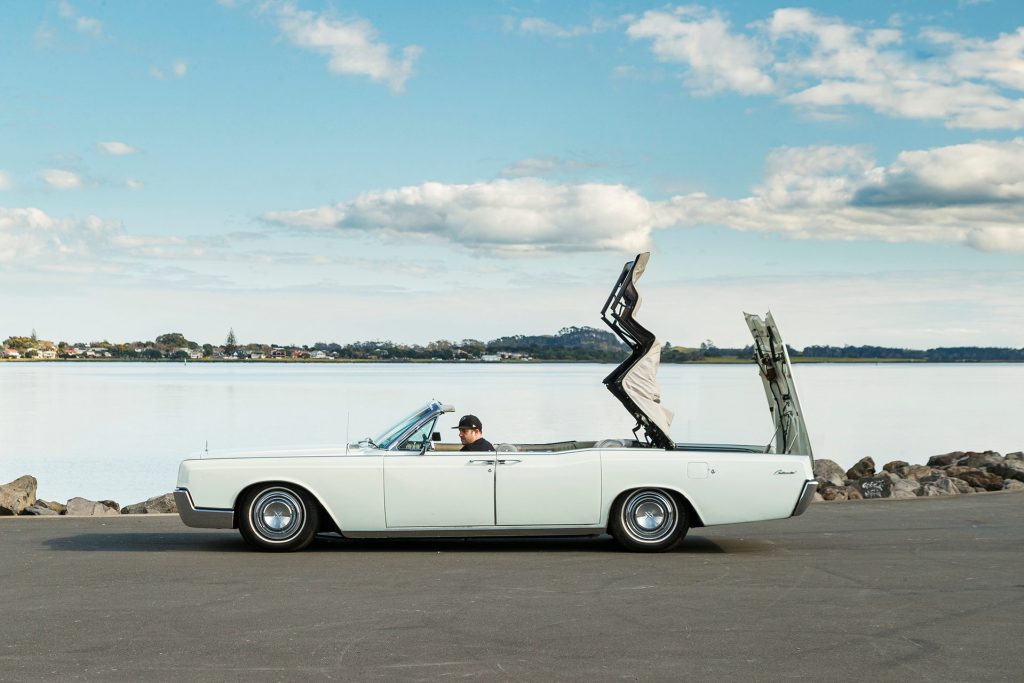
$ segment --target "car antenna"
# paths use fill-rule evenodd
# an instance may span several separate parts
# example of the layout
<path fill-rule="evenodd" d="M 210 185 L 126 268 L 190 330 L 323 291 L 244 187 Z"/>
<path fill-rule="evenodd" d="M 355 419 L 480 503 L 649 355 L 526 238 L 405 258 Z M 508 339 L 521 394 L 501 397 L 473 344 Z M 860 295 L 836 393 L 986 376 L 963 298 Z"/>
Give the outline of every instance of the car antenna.
<path fill-rule="evenodd" d="M 209 439 L 205 440 L 204 450 L 204 454 L 207 455 L 208 455 L 209 450 L 208 445 L 208 440 Z"/>

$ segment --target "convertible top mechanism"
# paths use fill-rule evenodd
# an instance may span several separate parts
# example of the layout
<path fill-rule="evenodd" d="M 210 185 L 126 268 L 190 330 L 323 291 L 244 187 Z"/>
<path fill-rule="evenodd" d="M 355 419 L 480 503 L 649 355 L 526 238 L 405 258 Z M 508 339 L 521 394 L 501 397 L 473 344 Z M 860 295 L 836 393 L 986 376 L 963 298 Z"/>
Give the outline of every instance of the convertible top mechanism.
<path fill-rule="evenodd" d="M 662 405 L 656 376 L 660 363 L 660 346 L 655 335 L 638 322 L 634 316 L 641 303 L 641 297 L 635 285 L 643 274 L 650 256 L 646 251 L 625 264 L 601 313 L 601 318 L 632 350 L 630 356 L 602 381 L 637 421 L 633 432 L 640 441 L 639 430 L 644 429 L 644 441 L 649 445 L 670 450 L 675 446 L 668 432 L 674 414 Z"/>

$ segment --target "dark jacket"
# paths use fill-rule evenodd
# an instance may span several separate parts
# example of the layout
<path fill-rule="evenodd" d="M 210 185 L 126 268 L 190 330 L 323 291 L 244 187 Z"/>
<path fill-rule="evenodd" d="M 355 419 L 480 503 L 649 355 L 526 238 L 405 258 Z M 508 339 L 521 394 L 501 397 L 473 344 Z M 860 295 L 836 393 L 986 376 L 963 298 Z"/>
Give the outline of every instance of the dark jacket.
<path fill-rule="evenodd" d="M 476 451 L 480 452 L 487 451 L 495 451 L 494 446 L 488 441 L 482 437 L 471 444 L 464 445 L 461 451 Z"/>

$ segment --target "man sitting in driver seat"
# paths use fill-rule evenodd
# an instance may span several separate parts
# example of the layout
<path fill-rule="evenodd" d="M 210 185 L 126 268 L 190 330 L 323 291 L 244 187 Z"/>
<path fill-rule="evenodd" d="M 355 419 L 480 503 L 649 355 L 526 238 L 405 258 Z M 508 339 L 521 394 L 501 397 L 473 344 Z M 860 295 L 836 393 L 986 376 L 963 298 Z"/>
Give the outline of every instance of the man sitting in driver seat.
<path fill-rule="evenodd" d="M 470 414 L 462 417 L 459 422 L 457 429 L 459 430 L 459 438 L 463 445 L 462 451 L 495 451 L 494 446 L 482 436 L 482 422 L 474 415 Z"/>

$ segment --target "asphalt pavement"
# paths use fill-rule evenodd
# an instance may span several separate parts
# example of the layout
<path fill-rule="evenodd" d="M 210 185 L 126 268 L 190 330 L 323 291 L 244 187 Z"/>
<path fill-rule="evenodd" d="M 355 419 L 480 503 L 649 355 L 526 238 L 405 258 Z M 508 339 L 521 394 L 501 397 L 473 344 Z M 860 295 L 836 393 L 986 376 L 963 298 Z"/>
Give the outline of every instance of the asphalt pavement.
<path fill-rule="evenodd" d="M 1019 644 L 1024 632 L 1024 492 L 926 499 L 814 504 L 802 518 L 692 530 L 679 551 L 658 555 L 624 553 L 609 539 L 350 541 L 324 536 L 302 554 L 268 554 L 250 551 L 235 532 L 188 529 L 174 516 L 125 516 L 118 518 L 0 518 L 0 681 L 237 681 L 487 679 L 530 680 L 839 680 L 1024 681 Z"/>

